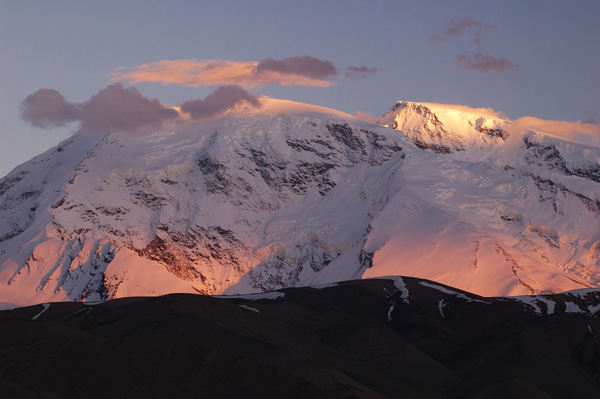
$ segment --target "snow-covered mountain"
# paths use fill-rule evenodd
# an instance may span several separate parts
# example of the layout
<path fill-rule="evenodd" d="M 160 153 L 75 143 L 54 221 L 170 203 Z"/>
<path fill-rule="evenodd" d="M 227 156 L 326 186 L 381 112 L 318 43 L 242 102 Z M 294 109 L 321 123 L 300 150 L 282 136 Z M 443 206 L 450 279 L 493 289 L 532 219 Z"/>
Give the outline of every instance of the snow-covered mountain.
<path fill-rule="evenodd" d="M 176 123 L 161 131 L 111 132 L 103 136 L 81 132 L 12 171 L 0 181 L 0 302 L 26 304 L 65 300 L 92 301 L 134 295 L 154 295 L 172 292 L 241 293 L 391 274 L 426 278 L 486 296 L 538 294 L 600 285 L 600 149 L 544 133 L 512 130 L 510 120 L 438 105 L 399 102 L 380 119 L 381 126 L 367 124 L 339 111 L 281 100 L 263 99 L 259 109 L 232 111 L 221 117 Z"/>

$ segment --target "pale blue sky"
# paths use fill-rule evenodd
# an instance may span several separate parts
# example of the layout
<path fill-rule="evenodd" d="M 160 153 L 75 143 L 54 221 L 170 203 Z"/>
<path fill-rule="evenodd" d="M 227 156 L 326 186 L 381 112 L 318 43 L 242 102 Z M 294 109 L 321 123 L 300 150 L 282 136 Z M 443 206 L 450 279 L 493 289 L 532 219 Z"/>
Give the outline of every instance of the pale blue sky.
<path fill-rule="evenodd" d="M 491 107 L 513 119 L 523 116 L 560 120 L 600 119 L 600 0 L 547 1 L 389 1 L 218 1 L 18 1 L 0 0 L 0 176 L 67 137 L 77 127 L 43 130 L 26 126 L 19 116 L 18 106 L 25 97 L 40 88 L 55 88 L 71 102 L 82 102 L 112 82 L 107 75 L 119 67 L 133 67 L 149 62 L 184 59 L 217 59 L 239 61 L 255 61 L 307 55 L 332 62 L 340 71 L 329 88 L 267 85 L 247 89 L 253 93 L 321 105 L 352 113 L 359 110 L 378 117 L 397 100 L 408 100 L 460 104 L 476 107 Z M 173 106 L 190 99 L 202 98 L 214 90 L 215 86 L 195 88 L 154 83 L 134 84 L 143 94 Z M 457 62 L 457 54 L 467 51 L 508 59 L 519 68 L 498 73 L 462 69 Z M 435 44 L 429 40 L 432 35 L 444 31 L 450 19 L 466 16 L 495 28 L 482 28 L 479 50 L 473 40 L 473 31 L 466 29 L 461 37 L 443 36 L 444 40 Z M 364 79 L 346 79 L 343 72 L 348 66 L 364 66 L 380 69 L 376 74 Z"/>

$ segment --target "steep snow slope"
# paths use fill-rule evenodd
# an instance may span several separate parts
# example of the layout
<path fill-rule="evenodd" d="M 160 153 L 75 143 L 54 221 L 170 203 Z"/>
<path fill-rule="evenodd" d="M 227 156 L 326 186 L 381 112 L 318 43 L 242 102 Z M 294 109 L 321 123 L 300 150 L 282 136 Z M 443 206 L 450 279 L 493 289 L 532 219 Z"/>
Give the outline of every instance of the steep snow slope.
<path fill-rule="evenodd" d="M 27 304 L 61 300 L 97 300 L 134 295 L 151 295 L 172 292 L 231 293 L 252 292 L 356 278 L 396 274 L 428 278 L 484 295 L 516 295 L 597 286 L 600 280 L 599 150 L 534 132 L 519 136 L 508 133 L 510 122 L 472 114 L 433 111 L 421 103 L 392 108 L 383 119 L 406 133 L 361 122 L 342 112 L 287 101 L 263 99 L 260 110 L 232 111 L 222 117 L 176 124 L 163 131 L 141 133 L 111 132 L 102 137 L 81 132 L 52 149 L 20 166 L 0 181 L 0 302 Z"/>
<path fill-rule="evenodd" d="M 600 235 L 598 229 L 600 221 L 600 149 L 539 132 L 513 130 L 509 120 L 499 119 L 497 115 L 479 114 L 435 104 L 399 102 L 378 121 L 400 130 L 420 148 L 427 150 L 402 165 L 407 182 L 402 194 L 395 197 L 396 207 L 391 203 L 372 224 L 375 232 L 369 237 L 365 250 L 373 249 L 375 267 L 367 271 L 364 276 L 392 273 L 399 258 L 410 259 L 410 264 L 403 267 L 403 273 L 422 277 L 426 268 L 428 278 L 456 285 L 473 292 L 486 292 L 493 284 L 500 293 L 517 294 L 515 283 L 531 294 L 565 289 L 565 275 L 584 285 L 597 286 L 600 278 Z M 414 226 L 419 226 L 416 234 L 401 234 Z M 436 268 L 430 266 L 441 262 L 455 266 Z"/>

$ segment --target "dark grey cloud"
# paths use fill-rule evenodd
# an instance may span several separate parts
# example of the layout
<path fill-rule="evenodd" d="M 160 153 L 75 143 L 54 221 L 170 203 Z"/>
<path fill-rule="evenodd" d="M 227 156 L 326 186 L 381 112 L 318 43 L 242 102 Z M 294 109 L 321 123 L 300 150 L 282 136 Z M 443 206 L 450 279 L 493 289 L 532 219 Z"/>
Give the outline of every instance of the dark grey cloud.
<path fill-rule="evenodd" d="M 164 122 L 177 119 L 179 116 L 178 112 L 163 105 L 156 99 L 145 98 L 135 87 L 124 88 L 121 83 L 116 83 L 105 88 L 83 103 L 75 104 L 68 102 L 58 91 L 51 89 L 41 89 L 30 95 L 20 104 L 20 111 L 22 119 L 33 126 L 47 128 L 62 126 L 70 122 L 79 122 L 83 130 L 92 132 L 113 130 L 136 130 L 143 127 L 160 128 Z"/>
<path fill-rule="evenodd" d="M 259 107 L 260 103 L 257 97 L 248 92 L 241 87 L 236 85 L 224 85 L 218 87 L 210 94 L 203 99 L 191 100 L 184 102 L 181 106 L 181 111 L 189 114 L 194 119 L 198 119 L 212 116 L 225 111 L 239 105 L 244 104 L 254 107 Z"/>
<path fill-rule="evenodd" d="M 115 83 L 100 91 L 82 104 L 82 129 L 94 131 L 103 130 L 135 130 L 146 127 L 155 128 L 160 128 L 165 122 L 179 118 L 178 112 L 161 104 L 158 100 L 145 97 L 134 87 L 125 88 L 121 83 Z"/>
<path fill-rule="evenodd" d="M 469 16 L 465 16 L 461 17 L 458 17 L 451 19 L 445 29 L 433 35 L 429 38 L 432 43 L 438 43 L 449 37 L 459 38 L 465 35 L 472 35 L 471 39 L 476 45 L 479 52 L 480 49 L 482 32 L 487 29 L 493 29 L 494 26 L 479 21 Z"/>
<path fill-rule="evenodd" d="M 21 117 L 24 121 L 33 126 L 43 128 L 50 128 L 62 126 L 71 122 L 78 121 L 81 117 L 81 111 L 77 106 L 68 102 L 58 91 L 51 89 L 39 89 L 34 93 L 27 96 L 20 105 L 19 109 Z"/>
<path fill-rule="evenodd" d="M 502 57 L 497 57 L 485 54 L 478 53 L 462 52 L 456 56 L 459 67 L 467 71 L 479 71 L 487 73 L 500 73 L 510 71 L 515 71 L 519 70 L 519 66 L 509 59 Z"/>
<path fill-rule="evenodd" d="M 352 79 L 363 79 L 371 76 L 376 73 L 381 69 L 373 67 L 368 67 L 363 65 L 359 67 L 353 66 L 346 67 L 345 74 L 346 77 Z"/>
<path fill-rule="evenodd" d="M 285 74 L 292 74 L 304 76 L 314 79 L 322 79 L 338 75 L 337 74 L 337 70 L 332 62 L 305 55 L 300 56 L 290 57 L 279 60 L 268 58 L 259 61 L 256 71 L 259 75 L 264 72 L 269 71 Z"/>

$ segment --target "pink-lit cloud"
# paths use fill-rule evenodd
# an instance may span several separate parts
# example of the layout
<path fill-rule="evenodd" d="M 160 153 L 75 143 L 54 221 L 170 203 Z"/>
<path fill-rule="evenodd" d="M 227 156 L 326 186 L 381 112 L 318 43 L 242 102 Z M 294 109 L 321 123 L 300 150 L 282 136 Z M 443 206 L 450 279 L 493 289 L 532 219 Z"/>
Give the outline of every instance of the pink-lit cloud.
<path fill-rule="evenodd" d="M 473 36 L 470 38 L 476 45 L 478 50 L 480 49 L 482 32 L 487 29 L 494 29 L 495 27 L 477 20 L 469 16 L 465 16 L 461 17 L 458 17 L 451 19 L 445 29 L 431 36 L 429 39 L 431 43 L 439 43 L 449 37 L 458 38 L 467 35 Z"/>
<path fill-rule="evenodd" d="M 181 106 L 181 111 L 190 114 L 191 118 L 194 119 L 209 117 L 228 110 L 237 106 L 244 105 L 255 108 L 260 106 L 259 99 L 239 86 L 233 85 L 218 86 L 214 91 L 203 99 L 191 100 L 184 102 Z"/>
<path fill-rule="evenodd" d="M 81 111 L 77 106 L 68 102 L 58 91 L 51 89 L 39 89 L 34 93 L 27 96 L 20 105 L 19 109 L 22 120 L 35 127 L 46 128 L 50 128 L 62 126 L 68 123 L 80 120 L 81 116 Z"/>
<path fill-rule="evenodd" d="M 356 118 L 360 120 L 368 122 L 374 124 L 376 124 L 377 118 L 374 116 L 365 112 L 358 110 L 352 115 Z"/>
<path fill-rule="evenodd" d="M 338 72 L 331 62 L 304 55 L 297 57 L 290 57 L 278 60 L 268 58 L 261 61 L 201 60 L 192 59 L 178 60 L 165 60 L 145 64 L 131 68 L 119 68 L 109 75 L 113 81 L 126 81 L 130 83 L 153 82 L 164 84 L 177 84 L 194 87 L 229 84 L 251 87 L 261 86 L 269 84 L 278 84 L 288 86 L 303 86 L 328 87 L 333 84 L 328 78 L 335 76 Z"/>
<path fill-rule="evenodd" d="M 491 55 L 478 53 L 465 52 L 458 53 L 456 57 L 459 67 L 467 71 L 479 71 L 487 73 L 501 73 L 509 71 L 515 71 L 519 70 L 519 66 L 509 59 L 504 57 L 496 57 Z"/>
<path fill-rule="evenodd" d="M 359 67 L 353 66 L 349 66 L 345 71 L 345 77 L 352 79 L 362 79 L 367 78 L 378 72 L 380 68 L 368 67 L 363 65 Z"/>
<path fill-rule="evenodd" d="M 529 130 L 538 131 L 564 137 L 596 146 L 600 146 L 600 124 L 596 123 L 584 123 L 580 122 L 547 120 L 527 116 L 514 120 L 509 127 L 509 132 L 513 133 L 523 133 Z"/>
<path fill-rule="evenodd" d="M 471 114 L 475 114 L 491 119 L 506 120 L 510 120 L 505 114 L 490 107 L 485 108 L 481 107 L 472 107 L 467 105 L 453 104 L 444 104 L 424 102 L 419 103 L 433 109 L 439 108 L 446 109 L 454 110 Z"/>

